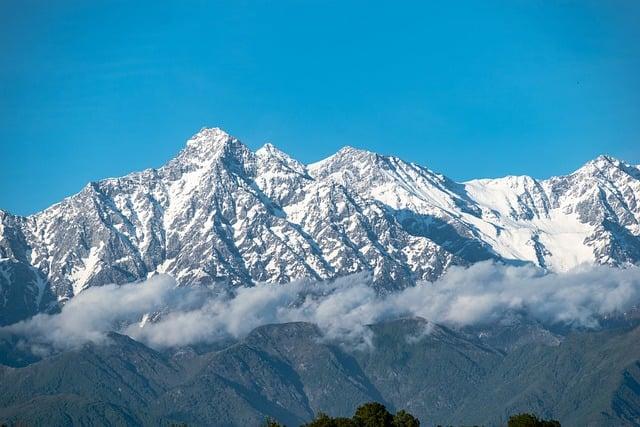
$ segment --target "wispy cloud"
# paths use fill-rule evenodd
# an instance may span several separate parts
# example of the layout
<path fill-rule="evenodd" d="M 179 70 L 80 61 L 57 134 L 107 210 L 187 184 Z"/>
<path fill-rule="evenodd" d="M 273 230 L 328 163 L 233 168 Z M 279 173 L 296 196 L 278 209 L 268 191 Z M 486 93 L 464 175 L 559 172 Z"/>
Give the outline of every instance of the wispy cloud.
<path fill-rule="evenodd" d="M 120 286 L 112 285 L 88 289 L 69 302 L 59 314 L 36 316 L 2 330 L 23 336 L 28 343 L 58 349 L 74 346 L 87 341 L 99 342 L 104 339 L 106 331 L 117 330 L 156 348 L 179 346 L 231 337 L 242 337 L 256 327 L 266 324 L 305 320 L 317 324 L 329 339 L 353 342 L 366 342 L 368 338 L 366 325 L 380 321 L 406 316 L 419 316 L 435 322 L 455 327 L 495 322 L 515 310 L 547 324 L 559 323 L 583 327 L 597 327 L 600 316 L 627 311 L 640 302 L 640 268 L 618 269 L 603 266 L 585 267 L 561 274 L 546 274 L 533 267 L 513 267 L 484 262 L 465 268 L 453 268 L 438 281 L 419 285 L 383 296 L 377 294 L 369 285 L 371 278 L 365 274 L 359 274 L 328 282 L 297 281 L 284 285 L 261 285 L 249 288 L 240 288 L 232 295 L 213 294 L 203 289 L 179 288 L 170 276 L 157 276 L 145 282 Z M 140 320 L 149 313 L 155 313 L 154 319 L 141 325 Z"/>

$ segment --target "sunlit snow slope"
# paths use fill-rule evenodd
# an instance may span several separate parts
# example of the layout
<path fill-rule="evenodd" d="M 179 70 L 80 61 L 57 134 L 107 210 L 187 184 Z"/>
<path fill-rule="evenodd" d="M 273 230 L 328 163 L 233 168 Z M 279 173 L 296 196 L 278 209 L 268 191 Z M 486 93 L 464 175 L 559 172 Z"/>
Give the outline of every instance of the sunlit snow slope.
<path fill-rule="evenodd" d="M 192 137 L 180 153 L 162 167 L 88 184 L 82 191 L 35 215 L 21 218 L 0 210 L 0 304 L 4 307 L 21 305 L 16 313 L 2 308 L 2 324 L 58 304 L 91 286 L 134 281 L 158 272 L 171 273 L 182 285 L 234 286 L 262 281 L 282 283 L 303 277 L 326 279 L 365 270 L 371 271 L 381 291 L 403 286 L 419 280 L 434 280 L 452 265 L 467 265 L 487 258 L 515 264 L 532 263 L 550 270 L 564 271 L 585 262 L 623 266 L 640 262 L 640 170 L 635 166 L 602 155 L 571 174 L 540 181 L 523 175 L 458 183 L 424 167 L 398 159 L 348 147 L 319 162 L 306 166 L 269 144 L 254 152 L 218 128 L 204 129 Z"/>

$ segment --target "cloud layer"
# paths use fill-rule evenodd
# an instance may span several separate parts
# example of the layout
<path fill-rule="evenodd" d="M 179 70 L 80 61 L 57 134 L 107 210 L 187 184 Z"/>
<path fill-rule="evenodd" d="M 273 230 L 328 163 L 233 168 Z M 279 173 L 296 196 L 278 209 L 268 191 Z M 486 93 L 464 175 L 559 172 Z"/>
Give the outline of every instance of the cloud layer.
<path fill-rule="evenodd" d="M 522 312 L 543 323 L 587 327 L 596 327 L 601 316 L 625 312 L 640 303 L 640 268 L 618 269 L 601 266 L 585 267 L 561 274 L 546 274 L 533 267 L 512 267 L 483 262 L 467 268 L 455 267 L 435 283 L 426 283 L 382 296 L 378 295 L 369 285 L 371 278 L 365 274 L 358 274 L 328 282 L 297 281 L 284 285 L 261 285 L 249 288 L 240 288 L 232 295 L 213 294 L 203 289 L 177 287 L 172 277 L 160 275 L 141 283 L 118 286 L 112 285 L 88 289 L 67 303 L 60 314 L 38 315 L 28 320 L 3 328 L 5 332 L 21 335 L 35 348 L 64 349 L 87 341 L 100 342 L 107 331 L 116 330 L 156 348 L 179 346 L 243 336 L 263 324 L 303 321 L 316 323 L 329 339 L 364 342 L 368 339 L 366 324 L 406 316 L 419 316 L 434 322 L 456 327 L 496 322 L 513 311 Z"/>

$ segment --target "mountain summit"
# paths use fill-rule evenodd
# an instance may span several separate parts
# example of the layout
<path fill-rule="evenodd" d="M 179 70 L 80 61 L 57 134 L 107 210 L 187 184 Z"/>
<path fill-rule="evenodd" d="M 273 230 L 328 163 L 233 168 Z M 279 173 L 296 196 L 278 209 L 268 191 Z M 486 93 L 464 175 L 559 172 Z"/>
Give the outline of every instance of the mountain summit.
<path fill-rule="evenodd" d="M 93 286 L 134 281 L 158 272 L 170 273 L 183 285 L 234 286 L 263 282 L 282 283 L 301 278 L 327 279 L 368 270 L 381 291 L 402 287 L 420 280 L 435 280 L 453 265 L 465 265 L 489 259 L 510 263 L 531 263 L 552 271 L 564 271 L 583 263 L 622 266 L 640 262 L 640 168 L 603 155 L 569 175 L 540 180 L 525 176 L 475 180 L 461 184 L 419 165 L 396 158 L 349 147 L 320 162 L 305 166 L 269 143 L 255 152 L 219 128 L 205 128 L 189 139 L 184 149 L 164 166 L 89 184 L 80 192 L 32 216 L 19 217 L 0 210 L 0 291 L 3 303 L 1 323 L 9 323 L 54 306 Z"/>

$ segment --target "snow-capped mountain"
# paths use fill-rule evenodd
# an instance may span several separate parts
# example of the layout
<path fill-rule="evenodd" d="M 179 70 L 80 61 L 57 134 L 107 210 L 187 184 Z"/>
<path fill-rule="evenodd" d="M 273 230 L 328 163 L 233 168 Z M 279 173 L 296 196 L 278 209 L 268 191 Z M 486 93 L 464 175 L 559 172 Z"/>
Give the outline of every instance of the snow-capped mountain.
<path fill-rule="evenodd" d="M 327 279 L 365 270 L 371 271 L 380 290 L 402 287 L 417 280 L 434 280 L 450 267 L 490 259 L 513 263 L 531 263 L 559 272 L 587 262 L 622 266 L 640 262 L 640 168 L 602 155 L 569 175 L 540 181 L 523 175 L 458 183 L 424 167 L 398 159 L 348 147 L 322 161 L 306 166 L 269 144 L 254 152 L 218 128 L 204 129 L 192 137 L 180 153 L 162 167 L 88 184 L 81 192 L 32 216 L 19 217 L 0 210 L 0 323 L 7 323 L 59 304 L 90 286 L 134 281 L 158 272 L 171 274 L 183 285 L 235 286 L 263 281 L 281 283 L 304 277 Z M 15 312 L 6 308 L 17 305 L 24 308 Z"/>

